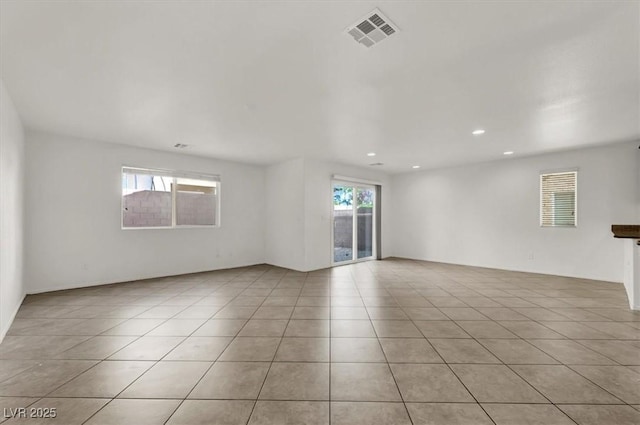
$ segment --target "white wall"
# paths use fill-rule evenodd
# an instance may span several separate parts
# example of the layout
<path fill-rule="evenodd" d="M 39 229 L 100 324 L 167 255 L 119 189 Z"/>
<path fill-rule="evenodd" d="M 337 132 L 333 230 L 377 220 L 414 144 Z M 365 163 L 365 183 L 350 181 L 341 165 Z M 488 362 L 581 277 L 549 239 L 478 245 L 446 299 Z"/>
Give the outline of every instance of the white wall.
<path fill-rule="evenodd" d="M 640 143 L 635 143 L 636 147 L 639 148 L 635 151 L 636 161 L 637 175 L 636 208 L 636 217 L 635 224 L 640 224 L 640 146 L 636 146 Z"/>
<path fill-rule="evenodd" d="M 525 158 L 509 158 L 489 163 L 393 176 L 393 247 L 395 256 L 443 262 L 622 282 L 623 277 L 623 244 L 611 236 L 610 225 L 616 223 L 635 223 L 637 218 L 639 154 L 638 143 L 634 142 Z M 578 167 L 578 228 L 540 228 L 539 223 L 539 173 L 544 170 Z"/>
<path fill-rule="evenodd" d="M 265 183 L 266 205 L 265 254 L 265 261 L 270 264 L 295 270 L 305 270 L 304 226 L 305 218 L 301 212 L 304 207 L 304 161 L 301 157 L 267 167 Z"/>
<path fill-rule="evenodd" d="M 484 164 L 387 177 L 383 172 L 321 161 L 294 159 L 267 168 L 32 132 L 26 136 L 26 277 L 30 293 L 253 264 L 264 262 L 303 271 L 331 266 L 331 180 L 333 173 L 383 183 L 382 255 L 618 281 L 622 280 L 622 246 L 610 236 L 609 226 L 615 222 L 636 222 L 638 215 L 638 154 L 636 144 L 625 144 L 526 158 L 512 158 Z M 222 175 L 221 229 L 125 230 L 120 229 L 120 166 L 129 165 L 217 173 Z M 575 229 L 543 229 L 538 226 L 538 177 L 541 170 L 579 166 L 579 227 Z M 6 156 L 3 151 L 3 215 L 6 184 L 4 176 Z M 3 114 L 3 150 L 7 125 Z M 3 262 L 3 288 L 6 272 Z"/>
<path fill-rule="evenodd" d="M 26 191 L 27 248 L 26 259 L 26 278 L 29 293 L 201 271 L 264 263 L 264 168 L 179 154 L 168 153 L 39 133 L 28 132 L 26 147 L 27 178 Z M 221 174 L 221 228 L 153 229 L 121 230 L 121 169 L 123 165 Z"/>
<path fill-rule="evenodd" d="M 19 117 L 2 81 L 0 79 L 0 343 L 9 328 L 25 294 L 23 274 L 23 259 L 24 249 L 23 236 L 24 222 L 23 218 L 24 168 L 24 131 Z"/>

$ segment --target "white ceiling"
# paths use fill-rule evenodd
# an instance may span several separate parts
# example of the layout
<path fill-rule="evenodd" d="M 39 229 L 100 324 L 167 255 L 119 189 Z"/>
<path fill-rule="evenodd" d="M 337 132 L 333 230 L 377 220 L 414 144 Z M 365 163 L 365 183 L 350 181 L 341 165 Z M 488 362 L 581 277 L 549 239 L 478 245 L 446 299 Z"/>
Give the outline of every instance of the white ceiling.
<path fill-rule="evenodd" d="M 1 76 L 27 127 L 66 135 L 173 151 L 175 142 L 190 145 L 184 153 L 257 163 L 270 163 L 301 156 L 361 165 L 379 161 L 385 164 L 381 169 L 391 173 L 408 171 L 416 163 L 428 168 L 503 158 L 502 151 L 516 151 L 513 157 L 640 138 L 639 3 L 635 1 L 606 2 L 588 1 L 475 2 L 359 1 L 192 1 L 124 2 L 4 1 L 0 3 Z M 402 31 L 369 50 L 355 43 L 343 30 L 378 6 Z M 487 129 L 484 136 L 471 136 L 475 128 Z M 372 151 L 378 154 L 373 160 L 365 155 Z"/>

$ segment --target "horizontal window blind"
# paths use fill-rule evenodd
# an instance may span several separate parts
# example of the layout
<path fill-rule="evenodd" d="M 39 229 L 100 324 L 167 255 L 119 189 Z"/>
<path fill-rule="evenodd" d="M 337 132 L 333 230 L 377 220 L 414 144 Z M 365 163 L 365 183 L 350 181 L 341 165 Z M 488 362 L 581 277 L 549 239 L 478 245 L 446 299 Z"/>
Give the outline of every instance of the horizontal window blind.
<path fill-rule="evenodd" d="M 220 175 L 204 174 L 189 172 L 166 170 L 129 167 L 124 167 L 122 167 L 122 172 L 126 174 L 147 175 L 157 176 L 162 177 L 179 178 L 220 182 Z"/>
<path fill-rule="evenodd" d="M 576 200 L 577 186 L 577 171 L 563 172 L 541 174 L 540 179 L 541 190 L 540 199 L 541 226 L 546 227 L 575 227 L 577 224 L 577 204 Z"/>

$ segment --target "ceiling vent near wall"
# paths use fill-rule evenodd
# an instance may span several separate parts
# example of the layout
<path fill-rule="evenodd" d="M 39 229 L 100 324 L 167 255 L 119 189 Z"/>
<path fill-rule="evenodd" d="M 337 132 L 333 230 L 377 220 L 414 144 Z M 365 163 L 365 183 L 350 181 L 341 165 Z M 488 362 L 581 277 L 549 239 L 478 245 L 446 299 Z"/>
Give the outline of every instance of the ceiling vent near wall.
<path fill-rule="evenodd" d="M 399 31 L 398 27 L 394 24 L 378 9 L 374 10 L 346 29 L 347 33 L 352 36 L 355 41 L 368 48 L 372 47 L 393 35 Z"/>

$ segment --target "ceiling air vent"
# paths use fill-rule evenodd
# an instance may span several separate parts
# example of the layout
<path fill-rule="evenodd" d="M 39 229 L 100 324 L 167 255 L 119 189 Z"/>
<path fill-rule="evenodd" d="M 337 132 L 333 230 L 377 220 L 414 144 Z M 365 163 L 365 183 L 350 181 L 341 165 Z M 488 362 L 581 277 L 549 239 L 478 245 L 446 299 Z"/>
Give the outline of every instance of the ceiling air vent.
<path fill-rule="evenodd" d="M 352 25 L 347 28 L 346 32 L 353 37 L 355 41 L 369 48 L 381 42 L 399 31 L 398 27 L 394 24 L 385 16 L 381 13 L 379 9 L 375 9 Z"/>

